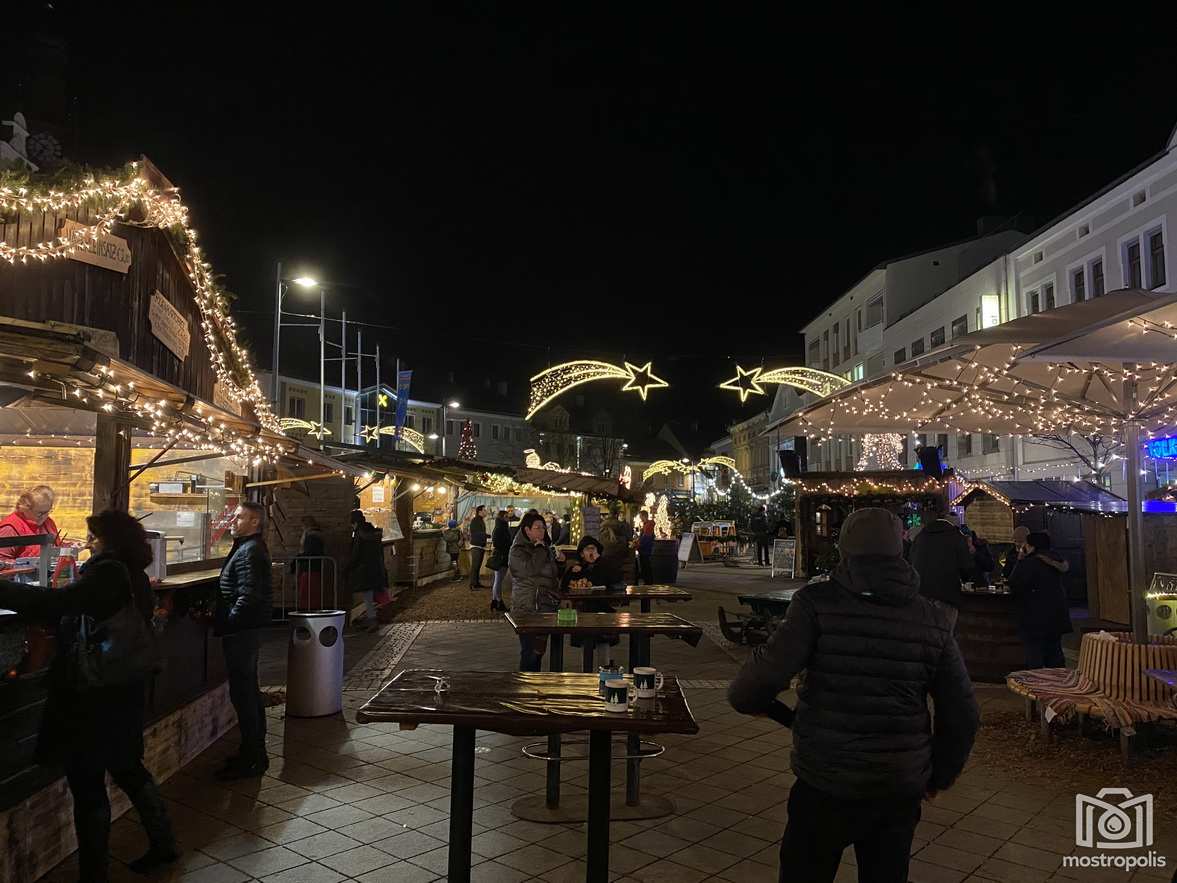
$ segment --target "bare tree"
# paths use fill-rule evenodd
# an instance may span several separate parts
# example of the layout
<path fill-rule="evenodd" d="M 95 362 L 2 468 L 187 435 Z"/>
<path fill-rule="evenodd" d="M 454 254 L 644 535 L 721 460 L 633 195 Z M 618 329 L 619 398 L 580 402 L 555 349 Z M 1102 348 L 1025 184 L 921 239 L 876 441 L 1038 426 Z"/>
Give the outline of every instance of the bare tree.
<path fill-rule="evenodd" d="M 606 477 L 614 475 L 619 465 L 624 452 L 624 439 L 611 436 L 593 436 L 582 460 L 582 468 Z"/>
<path fill-rule="evenodd" d="M 1069 452 L 1081 462 L 1088 472 L 1084 477 L 1098 484 L 1110 469 L 1114 456 L 1122 447 L 1122 438 L 1117 434 L 1108 435 L 1098 434 L 1084 435 L 1059 432 L 1031 436 L 1035 442 L 1054 449 Z"/>

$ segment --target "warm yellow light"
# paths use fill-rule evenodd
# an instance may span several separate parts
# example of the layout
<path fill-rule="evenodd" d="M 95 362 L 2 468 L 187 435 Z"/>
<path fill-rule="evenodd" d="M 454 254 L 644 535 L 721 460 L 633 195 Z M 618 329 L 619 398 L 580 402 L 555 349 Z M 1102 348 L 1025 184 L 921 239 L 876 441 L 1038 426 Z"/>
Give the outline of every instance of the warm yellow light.
<path fill-rule="evenodd" d="M 456 409 L 461 407 L 459 402 L 455 400 L 452 400 L 447 403 L 448 408 Z"/>
<path fill-rule="evenodd" d="M 843 377 L 813 368 L 795 367 L 778 368 L 764 373 L 759 366 L 747 371 L 737 364 L 737 376 L 719 384 L 720 388 L 735 391 L 740 395 L 741 402 L 745 402 L 749 395 L 765 393 L 761 384 L 781 384 L 788 385 L 819 396 L 826 396 L 848 385 L 849 381 Z"/>
<path fill-rule="evenodd" d="M 317 287 L 319 283 L 313 277 L 301 276 L 292 280 L 294 284 L 306 289 Z"/>
<path fill-rule="evenodd" d="M 735 391 L 739 394 L 741 403 L 745 402 L 749 395 L 762 395 L 766 392 L 757 380 L 762 370 L 759 366 L 747 371 L 737 364 L 737 375 L 719 384 L 719 388 Z"/>
<path fill-rule="evenodd" d="M 637 391 L 645 401 L 649 389 L 668 387 L 668 383 L 652 373 L 650 361 L 640 367 L 626 361 L 623 366 L 596 360 L 577 360 L 556 365 L 532 377 L 529 395 L 529 408 L 526 416 L 528 420 L 549 402 L 576 386 L 597 380 L 614 379 L 626 381 L 621 391 Z"/>

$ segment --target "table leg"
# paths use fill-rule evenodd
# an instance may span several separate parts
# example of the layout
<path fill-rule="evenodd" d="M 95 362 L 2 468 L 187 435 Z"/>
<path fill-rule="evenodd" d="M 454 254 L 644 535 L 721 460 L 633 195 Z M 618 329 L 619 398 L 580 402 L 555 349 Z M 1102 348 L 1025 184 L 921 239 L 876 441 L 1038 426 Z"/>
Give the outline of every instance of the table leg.
<path fill-rule="evenodd" d="M 640 751 L 640 737 L 632 732 L 627 738 L 627 754 L 629 758 L 626 764 L 626 804 L 630 806 L 639 806 L 641 801 L 640 784 L 640 760 L 635 757 Z M 630 671 L 639 666 L 648 666 L 650 662 L 649 636 L 638 633 L 631 633 Z"/>
<path fill-rule="evenodd" d="M 470 727 L 455 726 L 453 735 L 448 866 L 448 880 L 465 882 L 470 880 L 474 769 L 474 752 L 475 730 Z"/>
<path fill-rule="evenodd" d="M 596 637 L 593 635 L 585 635 L 583 638 L 582 651 L 582 671 L 585 673 L 593 673 L 596 671 L 595 660 L 595 649 Z"/>
<path fill-rule="evenodd" d="M 558 809 L 560 802 L 561 760 L 549 760 L 546 764 L 546 806 L 550 809 Z M 549 636 L 550 648 L 549 664 L 551 672 L 561 672 L 563 668 L 563 634 L 553 634 Z M 558 733 L 548 735 L 548 758 L 559 758 L 561 754 L 561 737 Z"/>
<path fill-rule="evenodd" d="M 587 868 L 586 881 L 605 883 L 608 879 L 609 852 L 611 732 L 607 730 L 591 730 L 590 736 L 589 783 L 587 837 Z"/>

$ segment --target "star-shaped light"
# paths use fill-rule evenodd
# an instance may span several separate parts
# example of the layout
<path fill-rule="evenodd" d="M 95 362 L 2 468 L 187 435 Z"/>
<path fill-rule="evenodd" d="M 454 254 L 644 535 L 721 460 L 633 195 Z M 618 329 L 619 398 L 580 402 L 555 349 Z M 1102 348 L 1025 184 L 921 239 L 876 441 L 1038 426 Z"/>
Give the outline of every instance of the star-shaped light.
<path fill-rule="evenodd" d="M 378 439 L 379 431 L 379 427 L 375 426 L 363 426 L 360 432 L 361 437 L 364 439 L 366 443 L 375 443 Z"/>
<path fill-rule="evenodd" d="M 324 424 L 313 422 L 311 422 L 308 434 L 314 436 L 320 440 L 326 435 L 330 435 L 331 431 Z"/>
<path fill-rule="evenodd" d="M 664 388 L 670 386 L 667 382 L 653 374 L 651 368 L 652 362 L 648 361 L 645 365 L 639 367 L 625 361 L 625 368 L 630 376 L 626 384 L 622 387 L 622 391 L 635 390 L 639 392 L 643 401 L 647 398 L 648 390 L 652 388 Z"/>
<path fill-rule="evenodd" d="M 749 395 L 764 395 L 765 391 L 758 381 L 762 369 L 759 366 L 747 371 L 737 364 L 737 376 L 727 380 L 719 385 L 719 388 L 735 391 L 739 394 L 741 403 L 745 402 Z"/>
<path fill-rule="evenodd" d="M 380 407 L 385 408 L 389 407 L 389 399 L 388 395 L 383 393 L 378 393 L 378 402 Z"/>

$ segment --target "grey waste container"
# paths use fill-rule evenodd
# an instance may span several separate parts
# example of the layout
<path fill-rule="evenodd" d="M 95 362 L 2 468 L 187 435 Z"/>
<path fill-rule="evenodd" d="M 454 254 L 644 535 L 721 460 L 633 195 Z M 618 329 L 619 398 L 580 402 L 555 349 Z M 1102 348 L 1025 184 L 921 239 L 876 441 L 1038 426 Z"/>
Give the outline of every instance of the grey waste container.
<path fill-rule="evenodd" d="M 342 685 L 344 669 L 344 647 L 342 634 L 346 618 L 345 610 L 320 610 L 288 614 L 291 626 L 288 656 L 286 715 L 297 717 L 319 717 L 339 713 L 342 709 Z"/>

